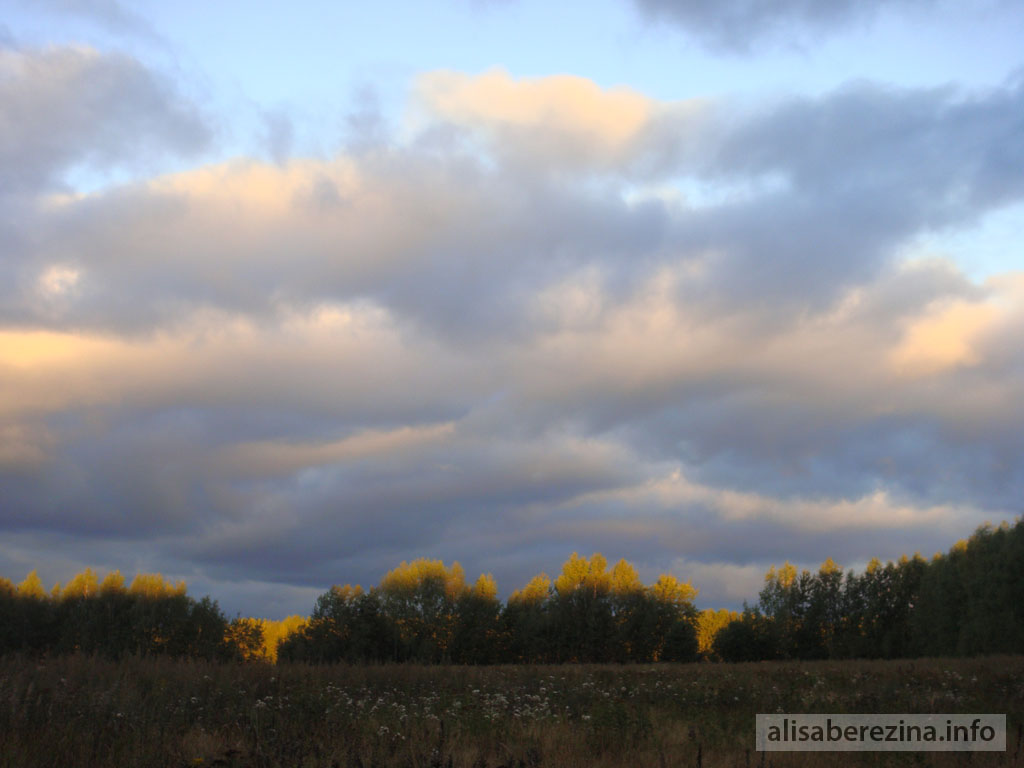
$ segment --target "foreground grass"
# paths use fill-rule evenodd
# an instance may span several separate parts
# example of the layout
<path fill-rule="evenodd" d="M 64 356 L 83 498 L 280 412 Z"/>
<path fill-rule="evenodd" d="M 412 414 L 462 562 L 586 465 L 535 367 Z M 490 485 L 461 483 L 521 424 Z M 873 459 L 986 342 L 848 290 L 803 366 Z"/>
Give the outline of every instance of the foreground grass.
<path fill-rule="evenodd" d="M 37 661 L 9 656 L 0 660 L 0 768 L 124 766 L 302 766 L 452 768 L 615 766 L 834 766 L 851 765 L 1024 766 L 1024 657 L 948 660 L 698 665 L 503 667 L 228 665 L 149 658 L 114 662 L 80 656 Z M 894 713 L 1005 713 L 1008 717 L 1007 752 L 971 755 L 950 753 L 759 753 L 754 750 L 754 715 L 759 712 Z"/>

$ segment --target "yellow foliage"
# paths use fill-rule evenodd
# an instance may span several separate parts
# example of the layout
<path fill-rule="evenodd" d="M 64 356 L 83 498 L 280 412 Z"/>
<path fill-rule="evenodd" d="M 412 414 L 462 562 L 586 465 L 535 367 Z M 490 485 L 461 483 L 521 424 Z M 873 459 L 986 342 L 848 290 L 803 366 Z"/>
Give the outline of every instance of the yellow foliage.
<path fill-rule="evenodd" d="M 265 649 L 265 644 L 262 620 L 250 618 L 239 618 L 232 621 L 225 630 L 225 641 L 239 653 L 244 661 L 258 661 L 266 658 Z"/>
<path fill-rule="evenodd" d="M 661 574 L 650 590 L 659 601 L 679 605 L 690 602 L 697 597 L 698 591 L 687 582 L 682 582 L 670 574 Z"/>
<path fill-rule="evenodd" d="M 611 588 L 613 593 L 617 595 L 622 596 L 633 594 L 643 591 L 643 585 L 634 566 L 624 559 L 620 559 L 612 569 L 611 578 Z"/>
<path fill-rule="evenodd" d="M 63 589 L 62 596 L 65 599 L 87 598 L 96 596 L 98 589 L 97 577 L 91 568 L 86 568 L 84 571 L 74 576 Z"/>
<path fill-rule="evenodd" d="M 474 586 L 472 590 L 474 596 L 481 599 L 492 601 L 497 600 L 497 584 L 492 574 L 481 574 Z"/>
<path fill-rule="evenodd" d="M 160 573 L 146 574 L 140 574 L 135 576 L 129 589 L 129 593 L 151 598 L 170 597 L 186 594 L 186 583 L 180 580 L 174 584 L 166 580 Z"/>
<path fill-rule="evenodd" d="M 731 622 L 740 618 L 740 613 L 726 609 L 714 610 L 707 609 L 700 612 L 697 625 L 698 645 L 699 652 L 706 657 L 711 653 L 715 636 L 722 629 Z"/>
<path fill-rule="evenodd" d="M 363 594 L 362 586 L 358 585 L 353 586 L 348 583 L 343 586 L 335 585 L 331 587 L 331 591 L 338 597 L 346 603 L 352 602 Z"/>
<path fill-rule="evenodd" d="M 301 630 L 307 623 L 307 619 L 298 615 L 293 615 L 279 621 L 262 620 L 264 651 L 264 655 L 272 662 L 276 662 L 279 643 L 292 634 Z M 356 589 L 362 592 L 357 585 Z"/>
<path fill-rule="evenodd" d="M 828 575 L 841 570 L 840 566 L 829 556 L 821 565 L 818 572 L 823 575 Z"/>
<path fill-rule="evenodd" d="M 797 576 L 797 571 L 795 566 L 787 561 L 777 571 L 774 566 L 770 567 L 765 576 L 765 582 L 777 581 L 780 586 L 787 588 L 793 584 Z"/>
<path fill-rule="evenodd" d="M 43 589 L 43 584 L 39 578 L 39 574 L 34 569 L 25 579 L 25 581 L 17 585 L 17 593 L 19 597 L 33 597 L 40 599 L 46 597 L 46 590 Z"/>
<path fill-rule="evenodd" d="M 544 601 L 549 595 L 551 584 L 550 579 L 544 572 L 533 577 L 523 589 L 513 592 L 509 599 L 510 602 L 517 602 L 525 604 L 537 604 Z"/>
<path fill-rule="evenodd" d="M 125 585 L 124 578 L 118 569 L 106 575 L 99 587 L 99 591 L 101 595 L 105 595 L 120 594 L 125 592 Z"/>
<path fill-rule="evenodd" d="M 279 643 L 292 634 L 299 631 L 306 626 L 308 619 L 297 614 L 279 621 L 256 618 L 243 618 L 234 620 L 228 628 L 225 639 L 240 651 L 245 661 L 266 661 L 276 664 Z M 259 629 L 259 645 L 253 648 L 249 643 L 249 634 L 253 628 Z M 356 591 L 346 585 L 345 589 Z M 339 592 L 341 587 L 332 587 Z"/>
<path fill-rule="evenodd" d="M 392 594 L 412 594 L 420 585 L 430 582 L 441 583 L 448 598 L 455 599 L 466 590 L 464 572 L 459 562 L 454 562 L 447 568 L 441 560 L 431 560 L 424 558 L 419 558 L 409 563 L 403 560 L 398 567 L 388 573 L 381 582 L 381 589 Z"/>
<path fill-rule="evenodd" d="M 562 572 L 555 582 L 555 588 L 559 595 L 565 596 L 580 588 L 584 588 L 597 594 L 607 592 L 611 586 L 611 575 L 606 571 L 607 561 L 600 553 L 594 553 L 589 560 L 574 552 L 563 566 Z"/>

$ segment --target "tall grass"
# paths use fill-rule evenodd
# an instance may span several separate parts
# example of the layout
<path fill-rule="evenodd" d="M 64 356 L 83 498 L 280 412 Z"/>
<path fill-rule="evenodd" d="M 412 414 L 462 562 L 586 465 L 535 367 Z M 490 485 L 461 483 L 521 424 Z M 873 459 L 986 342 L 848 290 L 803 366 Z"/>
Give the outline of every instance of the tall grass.
<path fill-rule="evenodd" d="M 118 662 L 80 656 L 38 660 L 12 656 L 0 658 L 0 768 L 124 766 L 302 766 L 450 768 L 617 766 L 834 766 L 851 765 L 1024 766 L 1021 728 L 1024 721 L 1024 657 L 913 661 L 774 663 L 737 665 L 539 666 L 478 667 L 249 665 L 138 657 Z M 908 712 L 1007 713 L 1008 752 L 972 755 L 908 753 L 757 753 L 754 749 L 754 714 L 771 712 L 898 713 Z"/>

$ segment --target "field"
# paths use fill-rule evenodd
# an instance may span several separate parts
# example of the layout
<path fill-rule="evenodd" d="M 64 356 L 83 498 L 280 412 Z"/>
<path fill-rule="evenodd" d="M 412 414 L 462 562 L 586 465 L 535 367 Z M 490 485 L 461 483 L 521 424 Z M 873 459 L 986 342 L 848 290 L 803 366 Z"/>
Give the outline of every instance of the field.
<path fill-rule="evenodd" d="M 11 656 L 0 658 L 0 764 L 3 768 L 119 766 L 316 766 L 498 768 L 545 766 L 723 766 L 1024 765 L 1024 656 L 955 660 L 622 666 L 482 667 L 243 665 L 137 658 L 116 662 L 78 656 L 38 660 Z M 949 753 L 761 753 L 754 751 L 754 715 L 759 712 L 896 713 L 1004 713 L 1008 715 L 1007 752 L 973 755 Z"/>

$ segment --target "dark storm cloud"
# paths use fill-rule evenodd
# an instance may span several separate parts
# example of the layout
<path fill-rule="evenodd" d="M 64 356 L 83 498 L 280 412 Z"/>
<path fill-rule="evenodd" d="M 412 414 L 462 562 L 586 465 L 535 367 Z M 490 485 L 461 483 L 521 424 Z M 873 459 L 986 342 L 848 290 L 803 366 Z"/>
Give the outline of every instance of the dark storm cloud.
<path fill-rule="evenodd" d="M 747 52 L 766 40 L 787 44 L 802 43 L 814 36 L 826 35 L 855 23 L 869 21 L 881 11 L 890 9 L 903 10 L 925 9 L 934 4 L 934 0 L 732 0 L 725 2 L 710 0 L 632 0 L 645 15 L 678 25 L 712 47 L 737 52 Z"/>
<path fill-rule="evenodd" d="M 176 94 L 173 85 L 129 57 L 74 47 L 38 49 L 0 48 L 0 194 L 29 193 L 61 187 L 65 172 L 78 166 L 101 172 L 125 163 L 148 163 L 165 152 L 194 153 L 206 146 L 211 134 L 195 107 Z"/>

